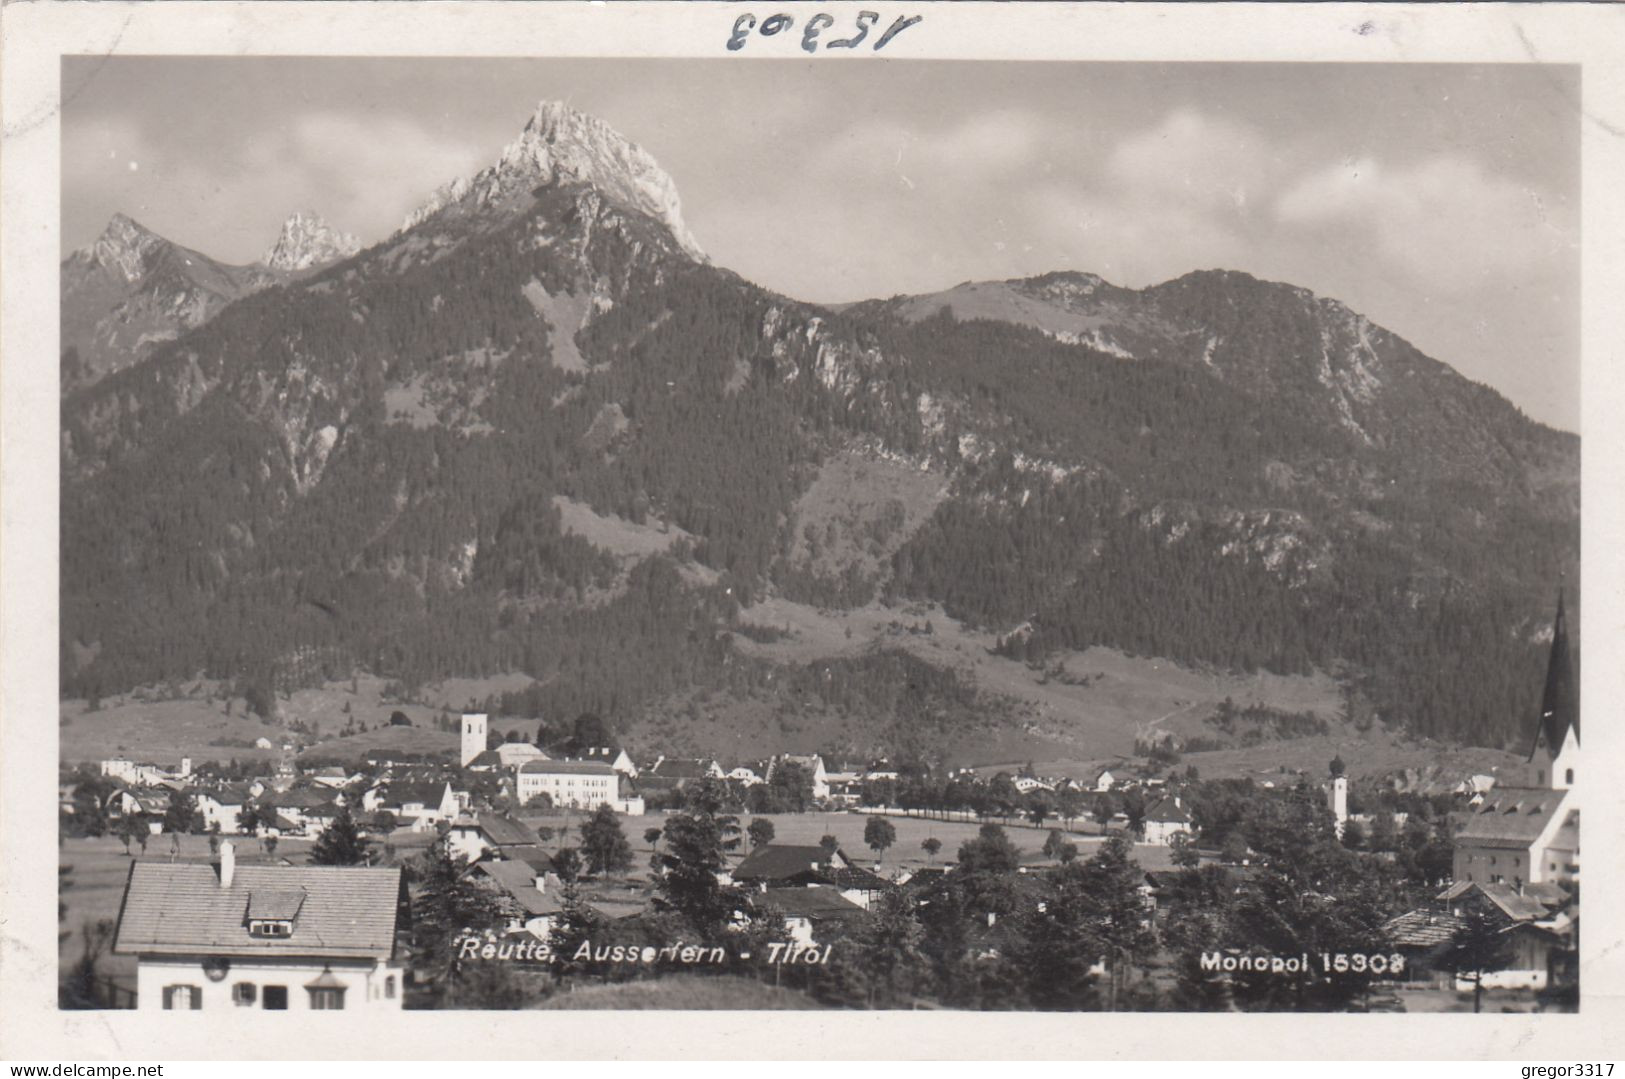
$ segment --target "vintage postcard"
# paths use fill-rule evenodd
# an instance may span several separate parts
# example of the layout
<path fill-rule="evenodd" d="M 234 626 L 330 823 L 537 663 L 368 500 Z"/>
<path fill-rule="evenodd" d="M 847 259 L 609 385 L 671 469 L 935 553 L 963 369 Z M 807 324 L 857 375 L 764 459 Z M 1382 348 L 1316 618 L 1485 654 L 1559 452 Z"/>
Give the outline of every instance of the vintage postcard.
<path fill-rule="evenodd" d="M 1619 376 L 1624 18 L 1587 6 L 893 4 L 11 5 L 4 10 L 4 980 L 0 1052 L 11 1058 L 495 1055 L 658 1056 L 1603 1056 L 1620 1048 L 1619 801 Z"/>

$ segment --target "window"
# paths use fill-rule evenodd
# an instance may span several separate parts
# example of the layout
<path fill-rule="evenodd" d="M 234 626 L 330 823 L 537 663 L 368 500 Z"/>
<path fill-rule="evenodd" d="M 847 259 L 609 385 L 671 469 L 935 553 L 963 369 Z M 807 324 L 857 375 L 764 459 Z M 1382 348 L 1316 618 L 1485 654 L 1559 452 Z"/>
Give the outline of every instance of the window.
<path fill-rule="evenodd" d="M 1574 781 L 1574 770 L 1570 768 L 1565 771 L 1565 782 L 1572 785 Z"/>
<path fill-rule="evenodd" d="M 338 1010 L 344 1008 L 344 997 L 345 989 L 334 987 L 323 987 L 319 988 L 307 988 L 310 995 L 310 1006 L 312 1010 Z"/>
<path fill-rule="evenodd" d="M 249 923 L 249 931 L 251 936 L 264 937 L 290 937 L 292 932 L 292 922 L 283 920 L 254 920 Z"/>
<path fill-rule="evenodd" d="M 232 995 L 233 1003 L 238 1006 L 251 1006 L 256 1003 L 257 995 L 257 988 L 254 983 L 240 982 L 233 986 Z"/>
<path fill-rule="evenodd" d="M 384 995 L 386 999 L 394 999 L 396 992 L 395 976 L 391 975 L 386 977 L 384 985 Z"/>
<path fill-rule="evenodd" d="M 268 1010 L 288 1010 L 288 990 L 286 986 L 268 985 L 263 988 L 263 1009 Z"/>
<path fill-rule="evenodd" d="M 202 1006 L 201 987 L 189 985 L 173 985 L 164 987 L 162 1007 L 166 1010 L 200 1010 Z"/>

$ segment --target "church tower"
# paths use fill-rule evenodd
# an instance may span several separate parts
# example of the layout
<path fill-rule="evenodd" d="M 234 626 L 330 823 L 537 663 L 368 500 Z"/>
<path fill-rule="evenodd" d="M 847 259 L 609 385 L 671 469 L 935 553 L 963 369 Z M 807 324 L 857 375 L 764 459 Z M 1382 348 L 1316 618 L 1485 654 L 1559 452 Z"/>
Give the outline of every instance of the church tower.
<path fill-rule="evenodd" d="M 477 756 L 487 749 L 487 713 L 464 713 L 462 717 L 460 765 L 466 767 Z"/>
<path fill-rule="evenodd" d="M 1579 750 L 1579 723 L 1578 700 L 1568 638 L 1563 596 L 1560 592 L 1539 718 L 1529 758 L 1531 786 L 1544 789 L 1568 790 L 1575 784 Z"/>
<path fill-rule="evenodd" d="M 1347 803 L 1348 783 L 1346 773 L 1346 767 L 1339 754 L 1330 763 L 1329 768 L 1331 780 L 1327 790 L 1327 805 L 1334 817 L 1336 834 L 1339 839 L 1343 837 L 1348 817 Z"/>

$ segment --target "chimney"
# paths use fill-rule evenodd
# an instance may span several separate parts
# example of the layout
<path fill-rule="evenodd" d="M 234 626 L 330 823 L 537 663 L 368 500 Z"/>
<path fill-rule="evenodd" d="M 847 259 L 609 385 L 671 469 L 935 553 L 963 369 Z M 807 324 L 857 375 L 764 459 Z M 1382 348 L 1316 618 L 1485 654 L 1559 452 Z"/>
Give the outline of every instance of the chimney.
<path fill-rule="evenodd" d="M 221 888 L 229 888 L 233 882 L 235 867 L 234 845 L 228 840 L 221 843 L 220 852 L 219 879 Z"/>

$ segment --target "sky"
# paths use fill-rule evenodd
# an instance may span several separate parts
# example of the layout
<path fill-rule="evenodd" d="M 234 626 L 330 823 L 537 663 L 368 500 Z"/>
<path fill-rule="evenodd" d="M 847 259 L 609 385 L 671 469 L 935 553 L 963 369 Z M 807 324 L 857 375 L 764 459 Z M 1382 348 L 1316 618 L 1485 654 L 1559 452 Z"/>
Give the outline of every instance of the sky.
<path fill-rule="evenodd" d="M 117 211 L 169 238 L 229 263 L 261 258 L 289 213 L 310 209 L 369 244 L 385 238 L 438 185 L 491 164 L 543 99 L 560 99 L 601 118 L 651 152 L 676 182 L 687 224 L 714 262 L 793 298 L 826 303 L 940 290 L 958 283 L 1080 269 L 1136 289 L 1198 269 L 1233 268 L 1335 297 L 1555 427 L 1579 429 L 1579 68 L 1547 65 L 1228 64 L 909 61 L 855 64 L 792 60 L 460 60 L 388 58 L 71 58 L 63 64 L 63 252 L 91 243 Z"/>

